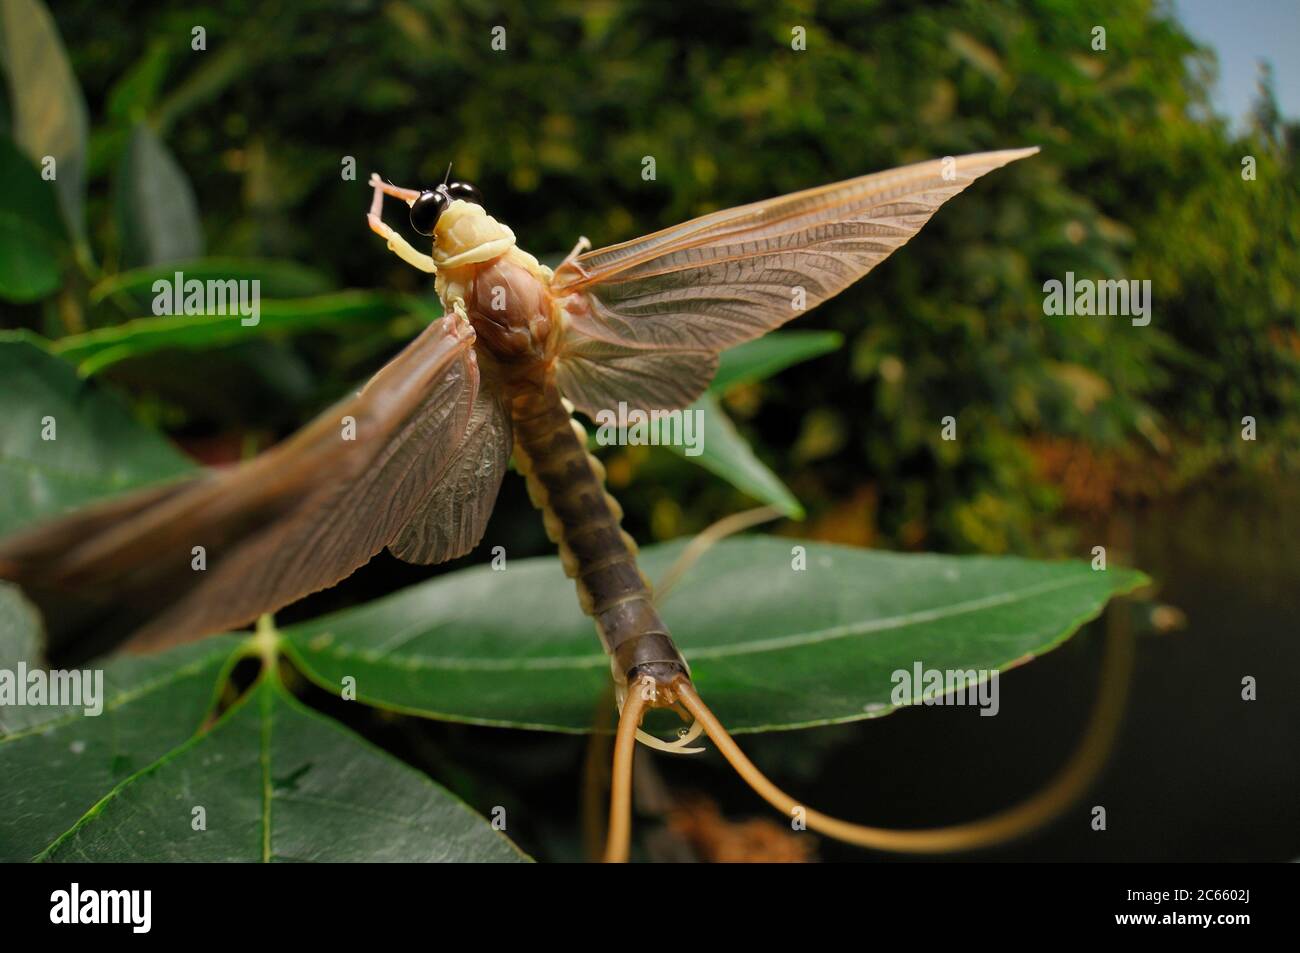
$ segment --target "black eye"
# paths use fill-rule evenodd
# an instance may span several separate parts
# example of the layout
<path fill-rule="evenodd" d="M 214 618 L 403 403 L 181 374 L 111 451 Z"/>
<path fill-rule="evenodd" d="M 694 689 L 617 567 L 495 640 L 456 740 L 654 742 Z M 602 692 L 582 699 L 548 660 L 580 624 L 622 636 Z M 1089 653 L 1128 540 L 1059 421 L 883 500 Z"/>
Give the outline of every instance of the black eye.
<path fill-rule="evenodd" d="M 410 208 L 410 222 L 413 229 L 424 236 L 432 236 L 435 226 L 440 216 L 450 204 L 447 195 L 440 191 L 423 191 Z"/>
<path fill-rule="evenodd" d="M 455 182 L 445 187 L 450 198 L 457 199 L 480 205 L 483 204 L 481 193 L 474 185 L 464 182 Z"/>

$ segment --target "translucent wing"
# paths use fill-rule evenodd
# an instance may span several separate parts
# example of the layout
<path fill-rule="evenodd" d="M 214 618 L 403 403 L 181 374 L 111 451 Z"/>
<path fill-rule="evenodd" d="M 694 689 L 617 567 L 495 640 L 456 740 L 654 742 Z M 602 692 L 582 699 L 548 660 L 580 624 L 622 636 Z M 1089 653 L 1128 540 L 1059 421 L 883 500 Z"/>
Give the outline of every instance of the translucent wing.
<path fill-rule="evenodd" d="M 920 163 L 711 214 L 635 240 L 586 253 L 558 269 L 551 286 L 565 313 L 564 336 L 558 363 L 559 384 L 572 401 L 589 414 L 624 400 L 648 409 L 684 406 L 705 390 L 715 367 L 706 357 L 766 333 L 834 295 L 862 277 L 920 230 L 942 203 L 988 172 L 1038 151 L 1034 148 L 975 154 Z M 617 358 L 602 364 L 589 356 L 602 347 Z M 663 378 L 668 372 L 680 375 L 670 386 Z"/>
<path fill-rule="evenodd" d="M 479 389 L 469 424 L 451 465 L 445 468 L 430 491 L 423 494 L 421 507 L 388 545 L 393 554 L 408 562 L 426 564 L 438 563 L 467 553 L 481 540 L 510 457 L 512 442 L 510 418 L 503 402 L 501 389 L 496 386 L 484 386 Z"/>
<path fill-rule="evenodd" d="M 613 343 L 568 329 L 557 367 L 558 382 L 564 395 L 591 417 L 600 409 L 616 409 L 620 399 L 642 409 L 686 407 L 696 399 L 713 377 L 718 365 L 718 353 L 712 350 L 661 349 Z"/>
<path fill-rule="evenodd" d="M 40 587 L 73 587 L 111 599 L 153 594 L 165 610 L 130 640 L 134 649 L 154 649 L 237 626 L 345 578 L 398 536 L 455 463 L 473 418 L 479 390 L 479 374 L 470 330 L 446 318 L 430 326 L 353 397 L 338 404 L 282 444 L 241 466 L 212 472 L 75 513 L 0 542 L 0 575 Z M 457 484 L 457 492 L 489 496 L 478 505 L 490 508 L 497 484 L 486 482 L 471 486 Z M 195 569 L 199 551 L 206 566 Z"/>

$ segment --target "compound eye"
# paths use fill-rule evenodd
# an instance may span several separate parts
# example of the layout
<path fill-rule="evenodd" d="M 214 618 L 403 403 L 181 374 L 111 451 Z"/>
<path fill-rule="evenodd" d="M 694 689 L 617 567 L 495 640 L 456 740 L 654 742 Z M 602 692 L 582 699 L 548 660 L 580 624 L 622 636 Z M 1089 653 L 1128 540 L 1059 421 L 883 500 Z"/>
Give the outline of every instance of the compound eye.
<path fill-rule="evenodd" d="M 445 187 L 450 198 L 470 202 L 481 206 L 483 204 L 481 192 L 470 183 L 462 182 L 455 182 Z"/>
<path fill-rule="evenodd" d="M 437 222 L 442 213 L 446 210 L 450 203 L 448 196 L 444 192 L 440 191 L 425 191 L 415 200 L 410 209 L 410 222 L 413 229 L 424 236 L 432 236 Z"/>

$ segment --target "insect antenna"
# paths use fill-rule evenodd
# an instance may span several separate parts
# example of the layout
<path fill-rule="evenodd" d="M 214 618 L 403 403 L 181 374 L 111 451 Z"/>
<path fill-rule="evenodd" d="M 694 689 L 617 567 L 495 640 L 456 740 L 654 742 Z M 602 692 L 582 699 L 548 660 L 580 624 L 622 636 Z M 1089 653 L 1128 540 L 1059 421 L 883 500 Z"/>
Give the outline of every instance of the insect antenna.
<path fill-rule="evenodd" d="M 1124 709 L 1133 662 L 1133 648 L 1128 628 L 1119 611 L 1110 611 L 1107 645 L 1101 668 L 1101 688 L 1087 732 L 1073 756 L 1046 787 L 1017 806 L 977 821 L 930 829 L 896 830 L 864 826 L 832 817 L 802 805 L 767 778 L 740 749 L 733 738 L 700 697 L 687 678 L 674 682 L 676 696 L 743 780 L 766 801 L 788 817 L 802 817 L 808 828 L 849 844 L 883 851 L 924 854 L 971 850 L 1002 843 L 1042 826 L 1067 808 L 1091 785 L 1109 755 Z"/>

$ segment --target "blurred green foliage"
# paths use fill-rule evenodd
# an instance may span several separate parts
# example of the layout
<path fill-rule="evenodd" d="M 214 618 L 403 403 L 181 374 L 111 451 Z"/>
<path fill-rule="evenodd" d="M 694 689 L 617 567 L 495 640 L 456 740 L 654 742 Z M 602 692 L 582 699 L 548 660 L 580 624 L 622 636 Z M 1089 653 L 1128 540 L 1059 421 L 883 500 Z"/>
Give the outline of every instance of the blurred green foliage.
<path fill-rule="evenodd" d="M 67 279 L 54 295 L 47 275 L 0 307 L 4 325 L 60 336 L 147 315 L 131 295 L 103 290 L 123 268 L 166 261 L 167 250 L 142 245 L 130 198 L 157 181 L 194 194 L 199 219 L 179 214 L 177 247 L 240 260 L 294 262 L 324 276 L 321 291 L 350 287 L 429 298 L 428 282 L 387 253 L 364 225 L 369 171 L 410 186 L 441 179 L 447 164 L 484 191 L 489 208 L 539 257 L 564 254 L 579 234 L 612 244 L 711 210 L 933 156 L 1038 143 L 1043 153 L 978 183 L 870 277 L 797 325 L 842 333 L 841 351 L 729 392 L 726 407 L 807 509 L 817 535 L 880 545 L 989 552 L 1053 547 L 1045 514 L 1091 496 L 1071 483 L 1111 479 L 1121 492 L 1161 492 L 1224 465 L 1294 469 L 1300 440 L 1300 356 L 1297 127 L 1280 122 L 1266 85 L 1251 128 L 1237 134 L 1207 106 L 1207 59 L 1162 6 L 1148 0 L 993 2 L 478 3 L 410 0 L 159 5 L 60 0 L 53 12 L 89 109 L 87 239 L 63 260 Z M 227 344 L 187 375 L 163 353 L 105 367 L 159 421 L 181 435 L 285 430 L 373 368 L 413 327 L 389 313 L 329 332 Z M 666 453 L 628 450 L 608 462 L 635 535 L 675 536 L 744 505 L 738 492 Z M 1118 317 L 1044 317 L 1042 283 L 1081 277 L 1151 279 L 1155 310 L 1147 328 Z M 1077 474 L 1078 447 L 1107 464 Z M 1244 415 L 1257 418 L 1258 441 L 1240 439 Z M 956 417 L 958 440 L 941 439 L 943 417 Z M 206 29 L 206 51 L 190 48 L 194 26 Z M 505 51 L 491 48 L 493 27 L 505 26 Z M 791 49 L 793 28 L 806 29 L 806 50 Z M 643 157 L 655 157 L 656 180 L 642 179 Z M 1106 28 L 1106 50 L 1092 49 L 1096 25 Z M 1243 179 L 1243 156 L 1255 158 L 1255 179 Z"/>

